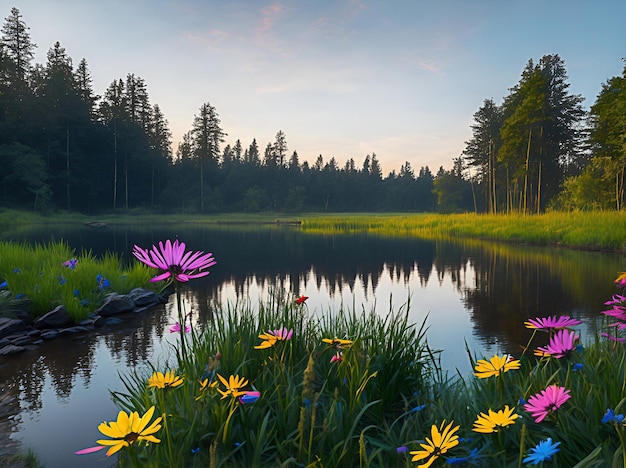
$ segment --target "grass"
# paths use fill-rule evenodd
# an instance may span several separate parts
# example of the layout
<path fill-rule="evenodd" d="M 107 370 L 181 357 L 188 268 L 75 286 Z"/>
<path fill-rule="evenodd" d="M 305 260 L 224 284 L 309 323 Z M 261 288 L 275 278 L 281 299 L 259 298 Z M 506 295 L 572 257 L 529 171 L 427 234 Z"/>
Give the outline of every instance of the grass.
<path fill-rule="evenodd" d="M 506 215 L 472 214 L 452 214 L 448 215 L 430 214 L 402 215 L 395 214 L 381 215 L 360 215 L 315 217 L 303 219 L 302 229 L 306 232 L 323 234 L 365 232 L 388 236 L 413 236 L 431 238 L 467 238 L 513 242 L 520 242 L 538 245 L 554 245 L 594 250 L 605 250 L 624 251 L 626 247 L 626 212 L 552 212 L 540 215 L 526 216 L 518 214 Z"/>
<path fill-rule="evenodd" d="M 0 224 L 7 226 L 20 226 L 44 223 L 81 223 L 94 220 L 112 224 L 147 224 L 188 223 L 214 225 L 227 224 L 252 225 L 300 222 L 303 232 L 313 234 L 334 234 L 364 232 L 386 236 L 413 236 L 429 238 L 474 239 L 559 246 L 593 250 L 626 251 L 626 213 L 613 211 L 550 212 L 539 215 L 505 214 L 414 214 L 392 213 L 340 213 L 336 214 L 318 213 L 285 214 L 275 213 L 246 214 L 242 213 L 224 213 L 205 215 L 159 214 L 142 211 L 105 214 L 95 218 L 75 213 L 60 213 L 49 217 L 13 210 L 0 209 Z"/>
<path fill-rule="evenodd" d="M 89 252 L 83 252 L 78 255 L 64 242 L 31 245 L 26 243 L 0 242 L 0 278 L 6 282 L 0 302 L 0 315 L 14 315 L 17 308 L 22 308 L 26 299 L 30 315 L 34 318 L 40 317 L 59 305 L 64 305 L 72 319 L 77 322 L 85 318 L 101 304 L 108 293 L 113 292 L 125 294 L 138 287 L 147 287 L 152 273 L 151 269 L 137 262 L 128 267 L 123 266 L 116 254 L 107 254 L 100 258 L 96 258 Z M 63 263 L 71 259 L 77 259 L 77 268 L 66 267 Z"/>
<path fill-rule="evenodd" d="M 560 444 L 549 466 L 564 467 L 626 466 L 624 451 L 626 429 L 621 421 L 602 422 L 608 408 L 623 413 L 626 400 L 626 349 L 623 343 L 603 339 L 599 331 L 609 329 L 607 321 L 598 320 L 598 329 L 562 358 L 533 356 L 533 340 L 518 358 L 520 367 L 487 378 L 444 374 L 426 340 L 426 327 L 408 323 L 408 305 L 384 318 L 370 313 L 344 310 L 337 314 L 312 314 L 289 298 L 271 296 L 265 303 L 218 307 L 214 321 L 179 338 L 174 367 L 154 366 L 122 377 L 126 390 L 112 394 L 121 411 L 144 413 L 153 406 L 163 419 L 158 435 L 161 443 L 133 444 L 121 450 L 117 466 L 305 467 L 415 467 L 411 452 L 422 450 L 433 430 L 451 422 L 461 439 L 444 452 L 433 451 L 437 458 L 431 466 L 443 466 L 450 457 L 465 460 L 465 466 L 520 467 L 531 449 L 548 438 Z M 553 384 L 569 390 L 571 397 L 539 423 L 524 407 L 524 401 Z M 494 427 L 494 433 L 479 433 L 472 430 L 479 414 L 502 410 L 507 405 L 517 417 L 510 426 Z M 261 392 L 257 401 L 243 403 L 228 391 L 218 375 L 228 380 L 231 375 L 247 380 L 239 390 Z M 294 330 L 289 340 L 278 340 L 268 349 L 254 349 L 262 340 L 258 335 L 284 327 Z M 151 374 L 170 371 L 184 380 L 180 386 L 161 388 L 148 386 Z M 342 348 L 323 342 L 322 338 L 350 340 L 351 344 Z M 467 355 L 474 365 L 476 360 L 492 357 Z"/>

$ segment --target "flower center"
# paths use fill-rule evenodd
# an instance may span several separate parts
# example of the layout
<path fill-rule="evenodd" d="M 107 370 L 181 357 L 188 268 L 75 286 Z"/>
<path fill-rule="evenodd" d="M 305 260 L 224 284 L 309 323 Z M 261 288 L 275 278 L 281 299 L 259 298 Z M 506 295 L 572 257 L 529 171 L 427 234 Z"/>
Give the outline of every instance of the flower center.
<path fill-rule="evenodd" d="M 140 435 L 134 432 L 131 432 L 125 436 L 124 440 L 130 444 L 132 444 L 139 436 Z"/>

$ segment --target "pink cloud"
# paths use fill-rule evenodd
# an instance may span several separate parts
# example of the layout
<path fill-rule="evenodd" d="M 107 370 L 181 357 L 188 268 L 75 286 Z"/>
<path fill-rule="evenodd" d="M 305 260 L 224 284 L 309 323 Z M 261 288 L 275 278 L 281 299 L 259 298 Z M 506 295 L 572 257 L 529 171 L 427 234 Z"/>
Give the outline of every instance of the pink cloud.
<path fill-rule="evenodd" d="M 255 30 L 257 34 L 262 34 L 270 30 L 273 26 L 276 21 L 285 11 L 285 7 L 279 3 L 274 3 L 261 8 L 261 23 Z"/>

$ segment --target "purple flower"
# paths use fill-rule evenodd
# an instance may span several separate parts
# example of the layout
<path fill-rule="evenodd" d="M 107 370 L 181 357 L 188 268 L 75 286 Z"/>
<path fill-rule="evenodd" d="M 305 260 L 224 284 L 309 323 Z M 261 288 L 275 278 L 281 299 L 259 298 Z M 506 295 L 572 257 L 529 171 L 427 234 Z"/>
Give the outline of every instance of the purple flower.
<path fill-rule="evenodd" d="M 534 354 L 541 356 L 545 356 L 548 355 L 557 358 L 561 358 L 565 356 L 570 352 L 576 349 L 575 341 L 579 338 L 574 332 L 566 329 L 561 329 L 551 336 L 548 346 L 544 347 L 538 347 Z"/>
<path fill-rule="evenodd" d="M 203 271 L 216 264 L 216 262 L 211 253 L 205 253 L 201 251 L 192 252 L 192 251 L 185 252 L 185 243 L 176 240 L 172 243 L 169 239 L 164 243 L 160 241 L 158 247 L 154 244 L 151 250 L 143 249 L 136 245 L 134 246 L 133 255 L 143 263 L 153 268 L 163 270 L 163 273 L 151 279 L 151 283 L 170 279 L 179 282 L 186 282 L 191 279 L 205 276 L 210 273 L 207 271 Z"/>
<path fill-rule="evenodd" d="M 544 390 L 530 397 L 524 405 L 525 410 L 531 413 L 537 424 L 543 421 L 547 415 L 555 411 L 563 405 L 567 400 L 571 398 L 570 391 L 562 387 L 555 385 L 550 385 Z"/>
<path fill-rule="evenodd" d="M 524 324 L 528 328 L 542 330 L 558 330 L 581 324 L 581 320 L 574 319 L 567 315 L 561 316 L 555 316 L 557 315 L 540 318 L 530 319 Z"/>
<path fill-rule="evenodd" d="M 260 397 L 260 392 L 258 391 L 245 391 L 243 395 L 239 397 L 239 402 L 243 404 L 250 404 L 256 402 Z"/>
<path fill-rule="evenodd" d="M 170 327 L 170 333 L 180 333 L 181 331 L 181 326 L 179 322 L 176 322 L 175 324 Z M 185 333 L 189 333 L 191 331 L 191 327 L 190 325 L 186 325 L 184 331 Z"/>
<path fill-rule="evenodd" d="M 77 261 L 76 257 L 71 259 L 64 262 L 63 263 L 64 266 L 70 269 L 75 269 L 77 265 Z"/>

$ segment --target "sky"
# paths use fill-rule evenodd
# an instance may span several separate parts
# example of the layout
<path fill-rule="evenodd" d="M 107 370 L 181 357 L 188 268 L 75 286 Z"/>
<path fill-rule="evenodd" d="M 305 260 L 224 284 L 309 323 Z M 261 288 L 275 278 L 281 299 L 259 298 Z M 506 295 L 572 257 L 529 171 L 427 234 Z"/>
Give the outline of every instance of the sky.
<path fill-rule="evenodd" d="M 85 57 L 92 75 L 95 94 L 102 95 L 110 83 L 131 73 L 145 80 L 152 105 L 158 104 L 168 121 L 173 137 L 173 152 L 204 102 L 214 105 L 226 134 L 224 146 L 239 140 L 246 149 L 255 137 L 261 153 L 281 129 L 286 135 L 289 156 L 295 149 L 301 161 L 314 162 L 321 153 L 326 163 L 333 156 L 341 168 L 352 157 L 359 168 L 367 155 L 376 154 L 385 176 L 408 161 L 416 172 L 427 165 L 434 174 L 440 166 L 450 169 L 472 135 L 473 114 L 491 97 L 498 105 L 517 82 L 529 58 L 537 62 L 543 55 L 558 54 L 565 62 L 571 93 L 583 95 L 585 108 L 592 105 L 606 80 L 622 74 L 626 52 L 626 0 L 266 0 L 0 0 L 2 18 L 8 17 L 12 7 L 18 7 L 36 45 L 35 62 L 45 64 L 47 52 L 58 40 L 76 65 Z"/>

